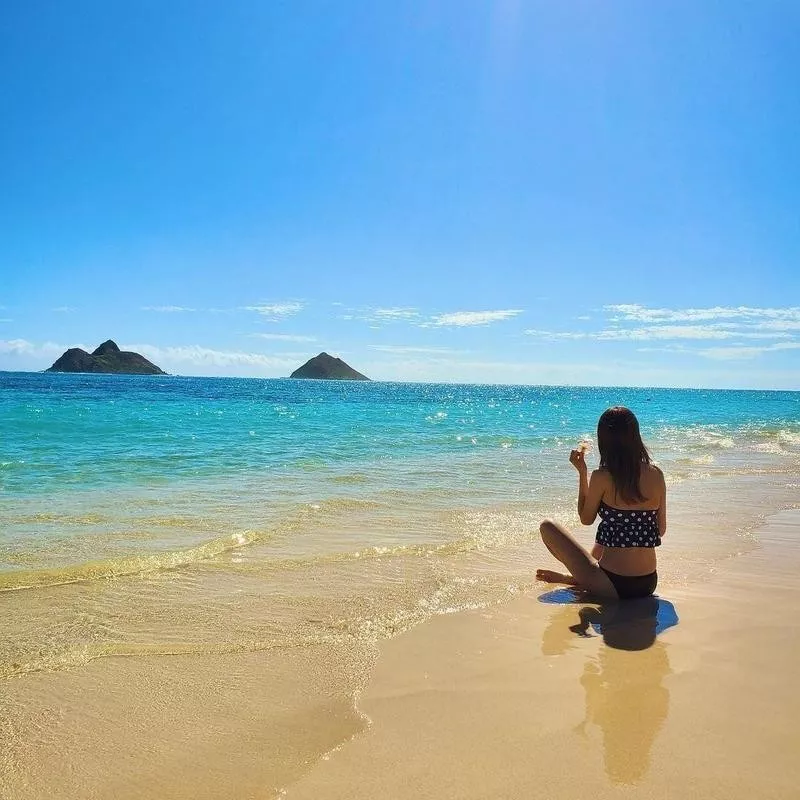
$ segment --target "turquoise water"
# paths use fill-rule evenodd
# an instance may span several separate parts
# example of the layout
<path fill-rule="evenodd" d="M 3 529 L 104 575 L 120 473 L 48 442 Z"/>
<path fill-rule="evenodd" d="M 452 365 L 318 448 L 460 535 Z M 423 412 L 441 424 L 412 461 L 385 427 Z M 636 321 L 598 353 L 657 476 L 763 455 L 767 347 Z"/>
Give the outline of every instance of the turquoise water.
<path fill-rule="evenodd" d="M 528 451 L 561 445 L 593 430 L 598 415 L 611 404 L 625 404 L 639 412 L 643 434 L 657 448 L 681 450 L 680 436 L 686 434 L 700 447 L 724 438 L 771 441 L 791 447 L 800 441 L 800 393 L 774 392 L 492 386 L 161 377 L 0 373 L 0 465 L 0 489 L 7 495 L 62 494 L 77 489 L 172 485 L 188 479 L 226 477 L 267 471 L 288 479 L 315 466 L 365 471 L 381 461 L 431 458 L 470 450 L 490 452 L 499 447 L 519 447 Z"/>
<path fill-rule="evenodd" d="M 7 622 L 0 643 L 0 677 L 73 667 L 106 655 L 237 652 L 318 642 L 364 641 L 392 635 L 435 614 L 495 603 L 534 586 L 533 569 L 547 557 L 537 537 L 538 521 L 547 514 L 575 526 L 575 473 L 566 460 L 571 445 L 592 434 L 599 414 L 610 405 L 625 404 L 639 415 L 645 440 L 668 476 L 672 524 L 664 549 L 670 554 L 660 571 L 667 586 L 742 550 L 758 516 L 793 502 L 800 484 L 800 393 L 609 388 L 494 386 L 0 373 L 0 590 Z M 702 552 L 698 554 L 697 521 L 702 522 Z"/>
<path fill-rule="evenodd" d="M 658 458 L 687 467 L 718 464 L 730 450 L 738 457 L 745 448 L 757 462 L 760 454 L 791 455 L 800 450 L 800 393 L 771 392 L 455 385 L 163 377 L 0 373 L 0 548 L 7 554 L 39 537 L 35 547 L 50 567 L 57 567 L 66 555 L 59 546 L 47 561 L 47 538 L 65 535 L 58 521 L 60 511 L 79 537 L 77 517 L 99 512 L 112 528 L 115 520 L 130 529 L 131 515 L 142 517 L 148 502 L 162 515 L 167 505 L 185 521 L 183 535 L 149 537 L 159 545 L 195 544 L 203 537 L 191 526 L 192 519 L 207 533 L 215 533 L 200 521 L 225 506 L 229 519 L 218 532 L 253 524 L 253 503 L 258 504 L 258 517 L 274 520 L 303 506 L 342 498 L 408 501 L 404 494 L 449 495 L 470 505 L 523 497 L 534 488 L 546 489 L 551 458 L 593 431 L 598 415 L 611 404 L 626 404 L 640 415 L 643 434 Z M 503 476 L 505 486 L 480 481 L 492 470 Z M 104 545 L 98 540 L 96 553 L 83 545 L 82 554 L 102 559 Z M 130 546 L 140 551 L 142 529 Z M 524 476 L 513 468 L 525 466 Z M 116 540 L 124 548 L 124 534 Z"/>

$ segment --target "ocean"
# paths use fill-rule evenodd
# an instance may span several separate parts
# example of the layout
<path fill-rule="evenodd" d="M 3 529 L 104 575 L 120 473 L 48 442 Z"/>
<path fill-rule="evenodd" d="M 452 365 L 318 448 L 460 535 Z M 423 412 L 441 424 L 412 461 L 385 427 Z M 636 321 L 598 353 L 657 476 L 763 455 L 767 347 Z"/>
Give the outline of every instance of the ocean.
<path fill-rule="evenodd" d="M 719 545 L 705 551 L 721 558 L 749 546 L 749 532 L 764 513 L 792 504 L 800 458 L 800 393 L 789 392 L 421 384 L 136 376 L 0 373 L 0 595 L 19 612 L 0 638 L 0 677 L 74 666 L 105 655 L 170 652 L 212 653 L 391 635 L 436 614 L 498 602 L 533 586 L 533 573 L 545 557 L 536 537 L 540 518 L 551 515 L 577 527 L 574 471 L 566 461 L 571 445 L 593 434 L 599 413 L 611 405 L 629 405 L 639 416 L 644 437 L 678 499 L 676 513 L 708 515 L 708 535 Z M 691 544 L 677 533 L 666 577 L 681 580 L 694 569 Z M 758 477 L 752 512 L 727 519 L 725 492 L 745 492 Z M 723 495 L 718 507 L 707 507 L 715 491 Z"/>

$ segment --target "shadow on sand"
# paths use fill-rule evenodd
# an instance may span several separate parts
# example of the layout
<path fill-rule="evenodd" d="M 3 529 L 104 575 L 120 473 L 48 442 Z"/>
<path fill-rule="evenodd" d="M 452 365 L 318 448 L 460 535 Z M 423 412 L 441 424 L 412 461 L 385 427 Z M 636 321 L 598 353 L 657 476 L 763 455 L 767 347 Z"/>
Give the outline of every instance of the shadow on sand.
<path fill-rule="evenodd" d="M 585 693 L 585 716 L 573 730 L 581 739 L 588 740 L 592 726 L 597 726 L 602 734 L 603 760 L 606 773 L 612 784 L 632 786 L 643 780 L 649 769 L 652 746 L 669 713 L 669 691 L 663 680 L 671 674 L 667 647 L 656 637 L 679 621 L 673 604 L 657 596 L 633 600 L 597 602 L 587 595 L 571 589 L 557 589 L 539 596 L 540 602 L 560 605 L 561 609 L 554 614 L 542 636 L 542 653 L 546 656 L 558 656 L 578 645 L 580 640 L 602 637 L 604 646 L 586 651 L 586 659 L 579 681 Z"/>
<path fill-rule="evenodd" d="M 568 629 L 579 636 L 592 636 L 591 631 L 602 636 L 606 646 L 624 650 L 643 650 L 654 645 L 657 636 L 678 623 L 679 619 L 672 603 L 657 596 L 620 601 L 595 600 L 589 595 L 573 589 L 564 588 L 550 591 L 539 596 L 539 601 L 547 604 L 569 605 L 580 604 L 584 606 L 578 610 L 579 621 Z"/>

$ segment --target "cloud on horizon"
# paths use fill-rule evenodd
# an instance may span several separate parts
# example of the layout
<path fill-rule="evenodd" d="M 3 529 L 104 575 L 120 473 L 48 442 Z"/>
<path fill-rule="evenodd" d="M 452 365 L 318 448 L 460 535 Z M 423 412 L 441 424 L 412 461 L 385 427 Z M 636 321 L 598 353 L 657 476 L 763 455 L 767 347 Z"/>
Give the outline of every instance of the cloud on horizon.
<path fill-rule="evenodd" d="M 564 340 L 592 340 L 608 342 L 641 341 L 713 341 L 730 342 L 730 346 L 695 349 L 683 345 L 648 349 L 669 352 L 678 352 L 720 360 L 732 360 L 754 358 L 765 353 L 798 349 L 800 342 L 795 337 L 800 328 L 800 307 L 770 308 L 742 307 L 720 307 L 677 309 L 650 308 L 636 304 L 605 305 L 603 309 L 608 316 L 603 327 L 597 330 L 576 330 L 558 331 L 531 329 L 524 331 L 529 336 L 551 341 Z M 780 340 L 764 345 L 744 344 L 753 340 Z M 634 327 L 624 327 L 625 322 L 639 323 Z"/>
<path fill-rule="evenodd" d="M 255 312 L 271 321 L 279 321 L 298 313 L 304 308 L 304 304 L 298 301 L 288 301 L 279 303 L 254 305 L 241 307 L 241 310 Z"/>
<path fill-rule="evenodd" d="M 742 360 L 751 359 L 759 356 L 766 352 L 800 349 L 800 341 L 795 341 L 791 342 L 781 342 L 769 345 L 761 346 L 722 347 L 712 348 L 697 351 L 700 356 L 716 360 Z"/>
<path fill-rule="evenodd" d="M 651 308 L 637 304 L 604 305 L 604 310 L 618 316 L 612 316 L 610 321 L 634 321 L 656 323 L 679 322 L 694 322 L 727 319 L 735 320 L 754 319 L 790 320 L 800 321 L 800 307 L 770 308 L 763 308 L 743 306 L 735 307 L 716 307 L 677 309 Z"/>
<path fill-rule="evenodd" d="M 423 327 L 457 327 L 480 326 L 510 319 L 522 313 L 523 309 L 509 309 L 507 310 L 472 311 L 459 311 L 439 314 L 431 317 L 429 322 L 423 324 Z"/>
<path fill-rule="evenodd" d="M 122 349 L 131 350 L 140 353 L 161 366 L 165 364 L 186 364 L 201 367 L 213 367 L 226 368 L 235 366 L 273 370 L 283 370 L 290 366 L 296 367 L 297 354 L 270 355 L 240 351 L 219 350 L 198 345 L 176 346 L 160 346 L 143 343 L 125 344 Z"/>

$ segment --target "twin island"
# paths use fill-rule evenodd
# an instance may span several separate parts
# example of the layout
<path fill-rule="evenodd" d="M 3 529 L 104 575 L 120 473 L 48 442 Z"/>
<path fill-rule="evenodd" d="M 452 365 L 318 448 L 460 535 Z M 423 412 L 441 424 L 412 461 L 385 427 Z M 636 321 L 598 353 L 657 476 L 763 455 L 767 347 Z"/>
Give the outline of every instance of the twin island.
<path fill-rule="evenodd" d="M 131 374 L 142 375 L 166 375 L 167 373 L 140 354 L 129 351 L 122 351 L 114 341 L 107 340 L 91 353 L 79 348 L 69 348 L 46 372 L 79 373 Z M 289 378 L 304 379 L 349 380 L 371 380 L 339 359 L 323 351 L 290 374 Z"/>

